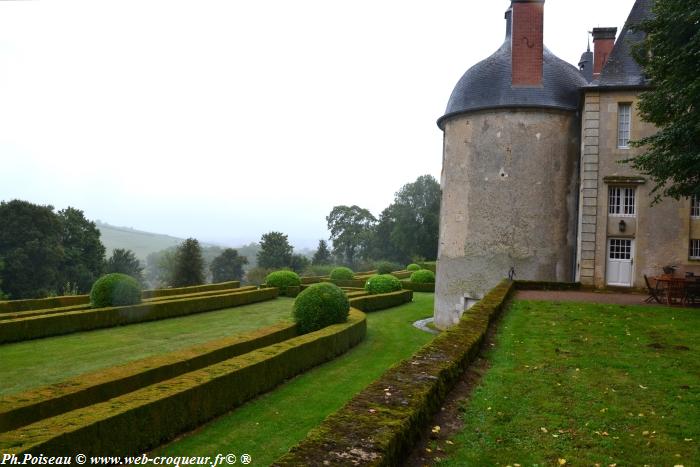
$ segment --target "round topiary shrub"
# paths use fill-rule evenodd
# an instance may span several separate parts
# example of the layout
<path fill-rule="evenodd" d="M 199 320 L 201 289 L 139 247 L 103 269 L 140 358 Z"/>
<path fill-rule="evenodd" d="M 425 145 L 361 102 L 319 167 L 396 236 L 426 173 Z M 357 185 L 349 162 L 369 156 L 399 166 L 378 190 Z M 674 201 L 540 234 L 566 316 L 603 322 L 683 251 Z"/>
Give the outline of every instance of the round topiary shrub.
<path fill-rule="evenodd" d="M 330 280 L 353 280 L 354 274 L 352 270 L 346 267 L 336 267 L 331 271 L 330 276 Z"/>
<path fill-rule="evenodd" d="M 435 274 L 431 271 L 426 269 L 422 269 L 412 273 L 410 277 L 410 282 L 423 283 L 435 283 Z"/>
<path fill-rule="evenodd" d="M 417 264 L 413 263 L 406 266 L 406 270 L 411 271 L 417 271 L 421 269 L 421 267 Z"/>
<path fill-rule="evenodd" d="M 367 280 L 365 284 L 365 289 L 368 293 L 373 294 L 389 293 L 390 292 L 401 290 L 402 286 L 400 280 L 389 274 L 383 274 L 381 275 L 374 275 Z"/>
<path fill-rule="evenodd" d="M 401 266 L 397 263 L 386 261 L 381 261 L 374 264 L 378 274 L 388 274 L 392 272 L 400 270 Z"/>
<path fill-rule="evenodd" d="M 343 291 L 337 286 L 331 283 L 325 282 L 311 285 L 300 293 L 295 300 L 293 308 L 293 317 L 298 326 L 300 333 L 305 333 L 312 332 L 332 324 L 341 323 L 345 322 L 349 314 L 350 305 L 347 297 Z"/>
<path fill-rule="evenodd" d="M 112 273 L 101 277 L 93 285 L 90 294 L 90 298 L 91 306 L 97 308 L 103 307 L 133 305 L 141 302 L 141 287 L 137 280 L 130 276 L 120 273 Z"/>
<path fill-rule="evenodd" d="M 301 282 L 300 278 L 297 273 L 287 270 L 278 270 L 280 271 L 275 271 L 267 275 L 265 281 L 268 286 L 275 287 L 279 288 L 282 292 L 286 291 L 287 287 L 292 286 L 299 286 Z"/>

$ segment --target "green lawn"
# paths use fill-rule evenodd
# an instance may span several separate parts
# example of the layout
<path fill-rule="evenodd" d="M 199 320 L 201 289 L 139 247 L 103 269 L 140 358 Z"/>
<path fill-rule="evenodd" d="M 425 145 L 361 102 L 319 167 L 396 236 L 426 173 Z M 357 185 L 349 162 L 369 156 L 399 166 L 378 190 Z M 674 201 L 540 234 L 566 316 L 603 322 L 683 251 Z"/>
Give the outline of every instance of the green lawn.
<path fill-rule="evenodd" d="M 284 320 L 291 320 L 292 298 L 281 297 L 274 300 L 233 308 L 169 319 L 16 343 L 0 345 L 0 395 L 10 394 L 36 387 L 59 382 L 73 376 L 147 357 L 174 351 L 219 338 L 240 334 L 277 323 Z"/>
<path fill-rule="evenodd" d="M 487 353 L 490 367 L 463 408 L 464 428 L 447 443 L 439 443 L 439 448 L 448 451 L 440 465 L 460 466 L 503 465 L 541 466 L 550 465 L 655 466 L 698 465 L 700 459 L 700 310 L 677 309 L 657 307 L 601 305 L 526 301 L 516 301 L 503 319 L 495 347 Z"/>
<path fill-rule="evenodd" d="M 412 323 L 419 319 L 431 316 L 433 312 L 433 294 L 415 293 L 413 303 L 382 311 L 368 314 L 368 336 L 363 342 L 346 354 L 313 370 L 309 371 L 192 433 L 156 451 L 153 455 L 215 456 L 219 453 L 249 454 L 253 461 L 251 465 L 268 465 L 286 452 L 327 416 L 338 409 L 355 394 L 376 379 L 395 363 L 410 356 L 420 347 L 431 340 L 433 336 L 413 327 Z"/>

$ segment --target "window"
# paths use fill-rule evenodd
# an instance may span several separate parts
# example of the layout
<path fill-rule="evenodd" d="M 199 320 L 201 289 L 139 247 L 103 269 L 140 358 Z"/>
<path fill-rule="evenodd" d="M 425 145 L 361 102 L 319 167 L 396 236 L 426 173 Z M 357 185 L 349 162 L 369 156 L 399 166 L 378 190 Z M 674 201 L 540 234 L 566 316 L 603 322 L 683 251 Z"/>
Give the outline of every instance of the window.
<path fill-rule="evenodd" d="M 690 250 L 689 255 L 690 259 L 693 259 L 700 260 L 700 240 L 696 239 L 694 239 L 690 241 Z"/>
<path fill-rule="evenodd" d="M 631 104 L 626 103 L 624 104 L 619 104 L 618 109 L 618 148 L 622 148 L 626 149 L 629 148 L 631 117 Z"/>
<path fill-rule="evenodd" d="M 611 186 L 609 189 L 609 215 L 614 216 L 619 216 L 634 217 L 636 212 L 635 209 L 635 188 L 631 187 L 619 187 Z"/>
<path fill-rule="evenodd" d="M 691 217 L 694 218 L 700 218 L 700 195 L 694 195 L 691 199 Z"/>
<path fill-rule="evenodd" d="M 632 241 L 625 239 L 610 239 L 609 248 L 609 259 L 614 260 L 631 260 L 631 255 Z"/>

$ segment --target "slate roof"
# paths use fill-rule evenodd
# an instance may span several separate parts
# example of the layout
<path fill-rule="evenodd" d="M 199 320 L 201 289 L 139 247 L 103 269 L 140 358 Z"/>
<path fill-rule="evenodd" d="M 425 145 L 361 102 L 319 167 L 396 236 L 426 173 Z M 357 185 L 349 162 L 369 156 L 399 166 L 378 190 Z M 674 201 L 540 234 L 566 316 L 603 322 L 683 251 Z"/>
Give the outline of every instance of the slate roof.
<path fill-rule="evenodd" d="M 543 87 L 512 87 L 512 78 L 511 39 L 508 35 L 502 46 L 491 56 L 469 69 L 458 82 L 451 95 L 444 115 L 437 122 L 439 127 L 444 130 L 445 121 L 453 116 L 477 110 L 520 107 L 551 108 L 576 111 L 578 107 L 580 95 L 579 89 L 588 84 L 577 68 L 557 57 L 544 47 Z"/>
<path fill-rule="evenodd" d="M 632 46 L 642 41 L 645 36 L 644 32 L 634 29 L 640 22 L 650 17 L 654 0 L 636 0 L 627 20 L 604 67 L 598 80 L 594 81 L 591 85 L 603 87 L 625 87 L 648 86 L 648 82 L 640 66 L 631 55 Z"/>

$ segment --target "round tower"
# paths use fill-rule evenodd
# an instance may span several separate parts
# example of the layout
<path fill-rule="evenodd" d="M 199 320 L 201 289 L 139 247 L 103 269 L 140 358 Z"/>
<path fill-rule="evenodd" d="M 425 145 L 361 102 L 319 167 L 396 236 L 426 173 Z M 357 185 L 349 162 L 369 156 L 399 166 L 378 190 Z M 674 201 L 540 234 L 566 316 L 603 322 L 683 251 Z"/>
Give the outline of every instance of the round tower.
<path fill-rule="evenodd" d="M 435 305 L 435 323 L 443 329 L 456 323 L 467 308 L 508 275 L 512 268 L 518 280 L 571 281 L 574 277 L 577 221 L 578 166 L 580 146 L 579 91 L 587 82 L 577 68 L 556 57 L 543 45 L 543 18 L 544 0 L 513 0 L 506 14 L 506 40 L 493 55 L 469 69 L 458 82 L 450 97 L 445 115 L 437 121 L 444 134 L 442 181 L 442 197 Z"/>

